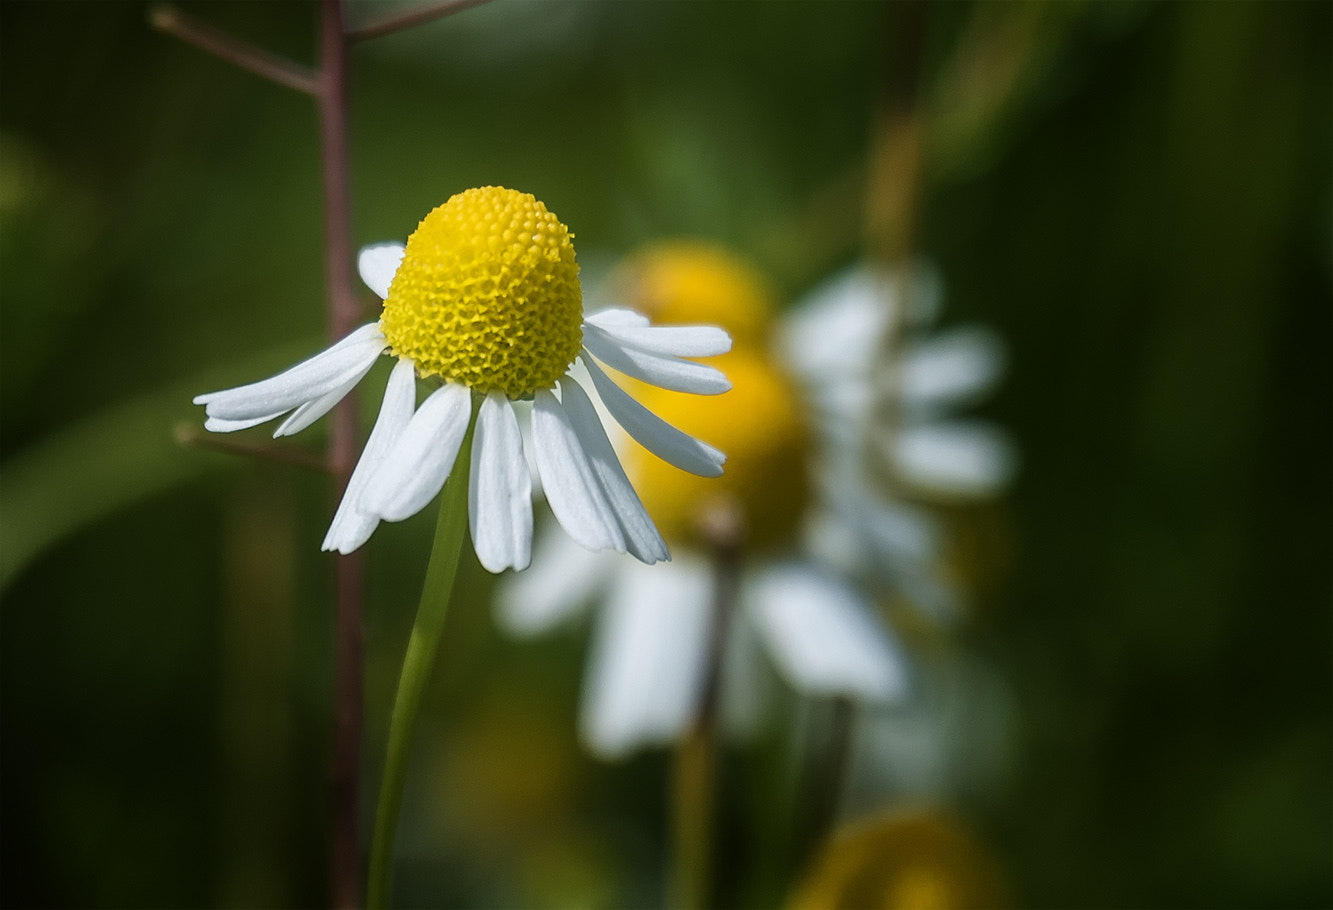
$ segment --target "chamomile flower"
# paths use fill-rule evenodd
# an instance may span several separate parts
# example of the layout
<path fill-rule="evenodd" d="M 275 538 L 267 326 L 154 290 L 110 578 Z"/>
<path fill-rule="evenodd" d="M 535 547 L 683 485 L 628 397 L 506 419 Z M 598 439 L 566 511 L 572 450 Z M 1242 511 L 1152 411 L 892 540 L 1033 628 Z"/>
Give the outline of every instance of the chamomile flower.
<path fill-rule="evenodd" d="M 602 757 L 617 757 L 641 747 L 671 742 L 694 721 L 705 676 L 714 585 L 708 551 L 697 518 L 710 504 L 724 499 L 743 513 L 749 534 L 723 694 L 728 721 L 744 730 L 758 715 L 758 653 L 766 653 L 773 667 L 797 692 L 814 696 L 842 696 L 873 704 L 901 703 L 909 689 L 908 664 L 891 628 L 879 618 L 870 592 L 803 542 L 810 516 L 830 507 L 822 453 L 829 447 L 828 426 L 806 402 L 806 392 L 770 349 L 774 311 L 761 278 L 720 250 L 690 244 L 665 246 L 638 257 L 631 267 L 630 296 L 638 306 L 666 322 L 707 318 L 727 326 L 738 343 L 721 363 L 736 387 L 716 408 L 697 409 L 686 396 L 660 389 L 642 390 L 654 411 L 729 451 L 727 476 L 705 486 L 631 444 L 624 445 L 625 466 L 643 492 L 645 505 L 679 555 L 671 566 L 648 572 L 582 551 L 552 529 L 539 543 L 532 571 L 501 586 L 500 617 L 517 634 L 533 634 L 551 627 L 590 602 L 598 605 L 580 720 L 584 742 Z M 925 563 L 935 556 L 926 528 L 906 517 L 897 544 Z M 812 345 L 821 344 L 820 326 L 809 325 L 805 334 Z M 868 504 L 876 499 L 861 474 L 860 500 Z"/>
<path fill-rule="evenodd" d="M 273 435 L 292 435 L 327 413 L 365 376 L 383 352 L 396 357 L 378 417 L 324 541 L 323 549 L 348 553 L 364 544 L 381 521 L 403 520 L 426 507 L 447 481 L 476 409 L 468 498 L 470 531 L 479 560 L 492 573 L 529 565 L 532 541 L 532 484 L 515 402 L 531 402 L 529 445 L 551 511 L 571 538 L 589 549 L 628 552 L 646 564 L 669 559 L 668 548 L 624 472 L 588 393 L 569 371 L 581 361 L 603 406 L 630 436 L 678 468 L 703 476 L 721 475 L 724 453 L 677 430 L 642 406 L 607 375 L 604 366 L 649 386 L 713 396 L 731 387 L 718 369 L 689 359 L 724 354 L 732 345 L 726 331 L 710 326 L 654 326 L 643 315 L 617 307 L 585 316 L 571 232 L 533 196 L 494 186 L 460 192 L 427 215 L 405 244 L 387 243 L 364 248 L 357 259 L 362 280 L 384 301 L 381 316 L 314 357 L 270 379 L 194 398 L 207 409 L 206 429 L 223 433 L 243 429 L 287 415 Z M 418 377 L 438 386 L 416 405 Z"/>

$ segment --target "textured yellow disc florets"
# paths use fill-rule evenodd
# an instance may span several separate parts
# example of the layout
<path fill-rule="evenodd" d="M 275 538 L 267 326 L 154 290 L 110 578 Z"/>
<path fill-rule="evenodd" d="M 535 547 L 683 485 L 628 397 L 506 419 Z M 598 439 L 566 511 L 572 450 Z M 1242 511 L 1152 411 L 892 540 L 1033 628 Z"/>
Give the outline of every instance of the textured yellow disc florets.
<path fill-rule="evenodd" d="M 395 354 L 411 358 L 421 375 L 437 375 L 481 391 L 498 390 L 513 398 L 528 396 L 538 389 L 552 387 L 578 355 L 581 346 L 582 298 L 571 232 L 534 196 L 499 187 L 483 187 L 459 193 L 427 215 L 407 241 L 405 255 L 385 298 L 380 325 Z"/>
<path fill-rule="evenodd" d="M 784 376 L 755 351 L 737 350 L 709 361 L 726 374 L 734 388 L 701 406 L 698 397 L 645 386 L 634 393 L 652 412 L 686 432 L 727 453 L 726 471 L 718 478 L 705 478 L 683 472 L 636 446 L 627 448 L 624 461 L 644 504 L 665 538 L 675 543 L 701 543 L 701 517 L 718 498 L 736 503 L 742 510 L 750 542 L 759 546 L 778 543 L 796 530 L 809 496 L 808 462 L 809 438 L 798 396 Z"/>

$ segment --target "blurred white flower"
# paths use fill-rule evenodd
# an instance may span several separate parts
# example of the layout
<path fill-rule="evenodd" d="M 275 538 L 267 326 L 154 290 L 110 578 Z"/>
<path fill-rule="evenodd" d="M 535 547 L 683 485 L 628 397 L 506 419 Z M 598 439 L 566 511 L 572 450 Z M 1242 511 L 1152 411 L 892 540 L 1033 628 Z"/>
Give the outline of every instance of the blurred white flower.
<path fill-rule="evenodd" d="M 606 554 L 591 554 L 552 529 L 539 540 L 530 573 L 505 581 L 498 594 L 503 626 L 520 636 L 541 633 L 595 604 L 595 632 L 582 697 L 581 732 L 589 749 L 607 758 L 677 739 L 695 719 L 705 678 L 716 594 L 712 560 L 691 521 L 712 495 L 728 494 L 739 503 L 761 545 L 746 553 L 724 676 L 724 709 L 741 726 L 751 723 L 762 698 L 754 662 L 760 649 L 791 688 L 810 696 L 841 696 L 876 705 L 900 704 L 909 695 L 909 667 L 901 646 L 874 607 L 874 597 L 889 584 L 934 615 L 949 616 L 955 598 L 936 572 L 941 531 L 925 511 L 887 498 L 872 485 L 864 452 L 876 442 L 875 402 L 889 376 L 908 446 L 891 449 L 910 486 L 942 489 L 952 496 L 993 493 L 1006 478 L 1012 458 L 1002 436 L 992 431 L 930 447 L 929 433 L 953 433 L 959 425 L 941 418 L 946 409 L 976 399 L 996 380 L 1002 367 L 999 342 L 982 329 L 962 329 L 895 348 L 889 334 L 908 321 L 895 312 L 901 298 L 897 283 L 860 269 L 821 287 L 774 328 L 764 329 L 739 268 L 715 250 L 672 247 L 635 279 L 645 285 L 635 303 L 662 321 L 708 318 L 730 328 L 738 344 L 724 364 L 736 387 L 721 405 L 704 416 L 681 410 L 679 423 L 729 451 L 728 474 L 708 491 L 627 450 L 626 465 L 677 553 L 673 564 L 650 572 Z M 779 420 L 770 410 L 779 393 L 764 390 L 785 372 L 797 379 L 805 409 Z M 918 326 L 934 306 L 931 284 L 923 281 L 909 320 Z M 885 373 L 882 354 L 900 351 L 900 369 Z M 743 306 L 716 299 L 717 287 L 726 287 Z M 654 402 L 666 415 L 686 402 Z M 773 353 L 762 349 L 776 335 Z"/>

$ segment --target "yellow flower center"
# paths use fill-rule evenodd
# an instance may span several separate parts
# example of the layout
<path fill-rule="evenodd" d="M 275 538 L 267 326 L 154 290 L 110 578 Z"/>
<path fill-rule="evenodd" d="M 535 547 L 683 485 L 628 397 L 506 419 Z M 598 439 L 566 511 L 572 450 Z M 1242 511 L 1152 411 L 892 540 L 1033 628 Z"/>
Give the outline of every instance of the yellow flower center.
<path fill-rule="evenodd" d="M 724 474 L 716 478 L 703 478 L 679 470 L 635 445 L 623 459 L 645 506 L 667 541 L 701 544 L 700 516 L 717 500 L 731 500 L 742 509 L 749 542 L 760 547 L 779 542 L 795 531 L 809 496 L 808 437 L 799 399 L 787 379 L 755 351 L 738 350 L 711 361 L 733 381 L 732 390 L 701 407 L 697 397 L 647 386 L 635 388 L 636 397 L 655 414 L 690 434 L 721 449 L 728 455 Z"/>
<path fill-rule="evenodd" d="M 405 253 L 385 300 L 380 324 L 394 354 L 410 358 L 421 375 L 436 375 L 482 391 L 500 390 L 513 399 L 532 395 L 537 389 L 553 387 L 579 353 L 582 339 L 582 298 L 571 232 L 534 196 L 499 187 L 483 187 L 459 193 L 427 215 L 407 241 Z"/>
<path fill-rule="evenodd" d="M 765 342 L 774 307 L 772 294 L 765 280 L 757 271 L 721 247 L 697 241 L 675 241 L 650 246 L 632 255 L 616 271 L 609 280 L 611 299 L 648 315 L 656 323 L 699 324 L 718 324 L 729 331 L 737 348 Z"/>

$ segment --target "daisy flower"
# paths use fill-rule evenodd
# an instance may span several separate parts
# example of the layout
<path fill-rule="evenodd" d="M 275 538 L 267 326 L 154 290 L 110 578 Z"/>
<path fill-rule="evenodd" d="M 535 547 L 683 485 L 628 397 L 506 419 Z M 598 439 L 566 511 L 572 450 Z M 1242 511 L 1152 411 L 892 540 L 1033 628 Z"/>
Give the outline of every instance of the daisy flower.
<path fill-rule="evenodd" d="M 621 440 L 626 467 L 644 492 L 644 503 L 678 553 L 672 566 L 651 573 L 586 551 L 554 532 L 540 540 L 532 571 L 500 587 L 500 616 L 516 634 L 541 633 L 590 603 L 599 604 L 580 720 L 584 740 L 593 752 L 608 758 L 676 739 L 695 718 L 703 684 L 713 606 L 713 576 L 697 517 L 716 499 L 737 503 L 747 520 L 749 539 L 723 693 L 732 721 L 747 726 L 758 710 L 758 651 L 766 652 L 775 670 L 799 693 L 816 696 L 843 696 L 874 705 L 899 704 L 908 694 L 910 673 L 902 648 L 875 608 L 875 598 L 888 584 L 944 614 L 952 596 L 937 574 L 940 532 L 925 512 L 880 494 L 865 463 L 885 334 L 895 327 L 893 284 L 879 281 L 849 304 L 841 283 L 820 290 L 777 327 L 762 279 L 720 250 L 693 245 L 671 245 L 638 258 L 631 269 L 632 300 L 661 321 L 714 319 L 731 330 L 737 347 L 721 362 L 736 388 L 714 408 L 696 409 L 685 396 L 651 388 L 643 391 L 654 410 L 729 452 L 727 476 L 705 485 Z M 978 396 L 999 374 L 999 344 L 979 329 L 969 335 L 903 346 L 904 372 L 895 392 L 904 421 L 926 428 L 946 407 Z M 961 495 L 1001 481 L 997 473 L 940 471 L 928 476 Z"/>
<path fill-rule="evenodd" d="M 589 549 L 628 552 L 646 564 L 669 559 L 667 546 L 622 469 L 590 394 L 569 372 L 580 361 L 601 404 L 629 435 L 672 465 L 705 477 L 722 474 L 723 452 L 674 428 L 647 410 L 610 378 L 603 366 L 649 386 L 697 395 L 717 395 L 731 386 L 719 369 L 687 359 L 720 355 L 732 347 L 727 332 L 712 326 L 654 326 L 643 315 L 618 307 L 585 316 L 571 232 L 534 196 L 499 187 L 482 187 L 458 194 L 426 216 L 404 245 L 391 242 L 363 248 L 357 261 L 361 278 L 384 302 L 379 321 L 363 326 L 321 353 L 269 379 L 193 399 L 207 409 L 206 429 L 223 433 L 243 429 L 285 416 L 274 437 L 298 433 L 334 407 L 368 372 L 385 351 L 396 358 L 377 419 L 322 546 L 345 554 L 363 545 L 380 522 L 403 520 L 424 508 L 444 486 L 476 412 L 468 501 L 470 530 L 478 559 L 492 573 L 529 565 L 532 541 L 532 484 L 515 402 L 530 402 L 530 452 L 552 512 L 570 537 Z M 417 406 L 418 377 L 436 386 Z"/>

